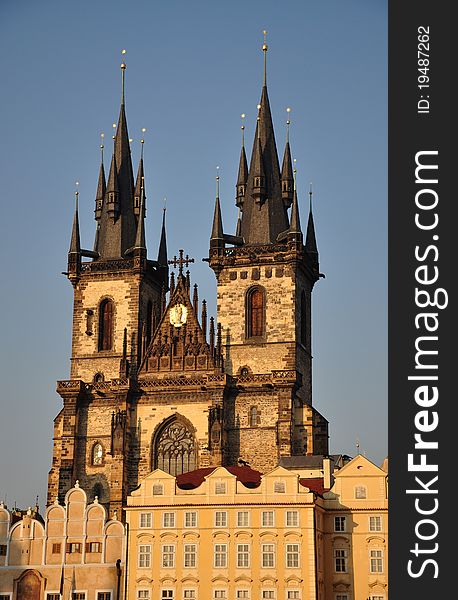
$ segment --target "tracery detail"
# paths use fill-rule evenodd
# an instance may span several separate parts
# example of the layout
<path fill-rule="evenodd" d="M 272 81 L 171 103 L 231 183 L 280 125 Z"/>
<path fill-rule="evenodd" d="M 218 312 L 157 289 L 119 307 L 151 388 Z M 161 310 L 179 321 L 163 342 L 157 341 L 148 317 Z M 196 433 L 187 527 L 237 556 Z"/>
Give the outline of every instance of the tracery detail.
<path fill-rule="evenodd" d="M 163 428 L 159 433 L 156 439 L 154 455 L 154 466 L 175 476 L 192 470 L 196 468 L 196 444 L 193 432 L 180 420 L 174 420 Z"/>

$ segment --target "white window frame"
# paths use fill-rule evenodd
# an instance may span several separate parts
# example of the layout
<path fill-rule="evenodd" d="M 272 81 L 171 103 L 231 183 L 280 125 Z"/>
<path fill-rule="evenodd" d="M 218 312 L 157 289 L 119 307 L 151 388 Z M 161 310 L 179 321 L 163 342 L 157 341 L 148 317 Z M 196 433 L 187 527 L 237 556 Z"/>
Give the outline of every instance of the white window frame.
<path fill-rule="evenodd" d="M 275 511 L 269 511 L 271 510 L 267 511 L 262 511 L 261 516 L 261 527 L 265 528 L 268 527 L 275 527 Z M 266 517 L 268 516 L 266 515 L 271 515 L 271 519 Z"/>
<path fill-rule="evenodd" d="M 227 493 L 227 485 L 225 481 L 217 481 L 219 482 L 215 482 L 215 486 L 214 491 L 215 489 L 215 495 L 223 495 Z"/>
<path fill-rule="evenodd" d="M 214 559 L 213 560 L 214 568 L 228 568 L 228 543 L 214 543 L 213 554 Z M 224 564 L 218 565 L 217 562 L 217 555 L 224 558 Z M 219 546 L 221 549 L 217 550 Z M 223 546 L 225 550 L 222 550 Z"/>
<path fill-rule="evenodd" d="M 183 600 L 189 600 L 187 599 L 193 600 L 197 600 L 197 589 L 195 588 L 185 588 L 182 590 L 183 594 L 182 593 Z M 189 592 L 193 593 L 193 595 L 187 596 L 186 593 Z"/>
<path fill-rule="evenodd" d="M 193 542 L 191 543 L 184 542 L 183 545 L 183 568 L 190 569 L 198 568 L 197 567 L 197 544 Z M 186 559 L 187 555 L 193 555 L 194 557 L 194 564 L 192 565 L 186 565 Z M 186 551 L 186 548 L 191 546 L 195 549 L 192 551 Z"/>
<path fill-rule="evenodd" d="M 297 542 L 286 542 L 285 545 L 285 567 L 289 569 L 291 568 L 296 569 L 300 568 L 301 563 L 300 554 L 300 544 Z M 293 555 L 297 556 L 297 565 L 288 565 L 288 558 L 293 556 Z M 288 550 L 288 548 L 293 546 L 297 547 L 297 551 L 295 550 Z"/>
<path fill-rule="evenodd" d="M 74 595 L 77 594 L 84 594 L 84 598 L 78 599 L 79 600 L 88 600 L 87 595 L 87 590 L 72 590 L 71 595 L 72 600 L 74 599 Z"/>
<path fill-rule="evenodd" d="M 385 600 L 385 595 L 381 594 L 374 594 L 376 595 L 371 595 L 369 598 L 369 600 Z"/>
<path fill-rule="evenodd" d="M 176 513 L 174 512 L 164 512 L 162 516 L 162 528 L 165 529 L 172 529 L 176 528 Z M 173 524 L 166 524 L 166 520 L 171 517 L 171 523 Z"/>
<path fill-rule="evenodd" d="M 286 510 L 285 513 L 285 526 L 288 527 L 298 527 L 300 526 L 300 522 L 299 511 L 297 510 Z M 295 522 L 296 520 L 295 524 L 290 523 L 288 522 L 289 516 L 290 515 L 295 515 L 296 517 Z"/>
<path fill-rule="evenodd" d="M 270 569 L 275 569 L 276 567 L 276 544 L 273 542 L 265 542 L 261 544 L 261 568 Z M 272 554 L 273 560 L 273 564 L 271 565 L 265 565 L 264 562 L 264 556 L 268 554 Z M 272 551 L 265 551 L 265 546 L 270 546 L 272 547 Z"/>
<path fill-rule="evenodd" d="M 151 568 L 152 547 L 151 544 L 139 544 L 138 547 L 137 563 L 137 567 L 142 569 L 145 568 Z M 147 564 L 143 565 L 141 565 L 141 556 L 148 557 Z M 144 551 L 142 552 L 141 548 L 149 548 L 149 551 Z"/>
<path fill-rule="evenodd" d="M 161 568 L 167 569 L 171 569 L 176 568 L 176 544 L 170 543 L 166 544 L 161 544 Z M 169 561 L 172 556 L 172 564 L 165 565 L 165 555 L 167 555 Z M 166 552 L 165 548 L 169 549 Z"/>
<path fill-rule="evenodd" d="M 175 589 L 171 588 L 161 588 L 161 593 L 160 600 L 174 600 L 175 596 Z M 164 592 L 170 592 L 173 594 L 170 596 L 164 596 Z"/>
<path fill-rule="evenodd" d="M 251 564 L 251 559 L 250 544 L 243 542 L 241 543 L 237 543 L 236 550 L 237 557 L 236 566 L 239 569 L 246 569 L 250 568 Z M 247 564 L 242 564 L 244 565 L 239 564 L 241 556 L 246 556 L 247 560 Z M 247 549 L 242 551 L 240 549 L 242 546 Z"/>
<path fill-rule="evenodd" d="M 228 519 L 228 515 L 227 511 L 215 511 L 214 516 L 214 526 L 219 528 L 222 527 L 227 527 Z M 222 520 L 222 523 L 218 524 L 218 520 Z"/>
<path fill-rule="evenodd" d="M 334 518 L 334 532 L 346 532 L 347 530 L 347 524 L 346 522 L 347 520 L 345 515 L 335 515 Z M 338 525 L 339 522 L 339 527 Z"/>
<path fill-rule="evenodd" d="M 337 573 L 348 573 L 348 563 L 349 553 L 347 549 L 343 548 L 334 548 L 333 552 L 334 564 L 334 572 Z M 343 560 L 344 569 L 337 569 L 337 560 Z M 337 555 L 338 552 L 343 554 L 339 556 L 337 556 Z"/>
<path fill-rule="evenodd" d="M 137 600 L 150 600 L 151 596 L 151 590 L 148 588 L 137 588 L 136 592 Z M 140 593 L 146 592 L 148 594 L 147 595 L 140 597 Z"/>
<path fill-rule="evenodd" d="M 213 590 L 213 596 L 212 594 L 213 600 L 228 600 L 227 592 L 228 592 L 227 588 L 217 588 Z M 220 593 L 222 593 L 225 595 L 216 595 Z"/>
<path fill-rule="evenodd" d="M 186 511 L 184 512 L 183 523 L 183 527 L 186 528 L 197 528 L 198 524 L 198 513 L 195 511 Z M 188 515 L 193 515 L 193 519 L 191 518 L 189 520 L 194 520 L 194 524 L 187 524 L 186 521 Z"/>
<path fill-rule="evenodd" d="M 114 596 L 114 590 L 110 589 L 100 589 L 102 590 L 97 589 L 95 592 L 95 600 L 98 600 L 98 595 L 99 593 L 103 593 L 107 594 L 108 592 L 110 595 L 110 599 L 108 600 L 113 600 Z"/>
<path fill-rule="evenodd" d="M 368 526 L 369 532 L 379 532 L 383 531 L 383 520 L 382 515 L 369 515 L 368 520 Z M 373 528 L 371 523 L 371 519 L 374 519 L 374 523 L 375 527 Z M 376 525 L 378 519 L 379 527 L 378 529 Z"/>
<path fill-rule="evenodd" d="M 276 598 L 276 590 L 271 588 L 267 589 L 265 589 L 261 590 L 261 600 L 275 600 Z M 265 597 L 265 593 L 270 595 L 268 596 L 266 595 Z"/>
<path fill-rule="evenodd" d="M 60 591 L 58 590 L 52 591 L 54 590 L 46 590 L 45 593 L 46 593 L 45 600 L 48 600 L 48 596 L 57 595 L 57 597 L 61 600 L 61 598 Z M 0 597 L 3 596 L 1 595 L 8 596 L 8 598 L 12 599 L 12 592 L 2 592 L 0 593 Z"/>
<path fill-rule="evenodd" d="M 243 527 L 250 527 L 250 511 L 237 511 L 237 526 L 238 528 Z M 246 524 L 244 521 L 241 525 L 240 520 L 240 515 L 246 515 Z M 242 520 L 245 521 L 245 519 Z"/>
<path fill-rule="evenodd" d="M 287 589 L 286 592 L 286 600 L 300 600 L 301 598 L 301 591 L 299 588 L 296 588 L 292 589 Z M 290 596 L 290 592 L 294 594 L 294 596 Z"/>
<path fill-rule="evenodd" d="M 382 548 L 373 548 L 369 550 L 369 572 L 372 574 L 378 574 L 384 572 L 384 552 Z M 372 553 L 380 553 L 380 556 L 372 556 Z M 373 564 L 378 566 L 376 569 L 373 569 Z"/>
<path fill-rule="evenodd" d="M 238 588 L 240 589 L 236 589 L 236 600 L 241 600 L 239 599 L 245 600 L 249 600 L 250 596 L 250 589 L 248 588 Z M 242 593 L 244 594 L 242 595 L 238 595 Z"/>

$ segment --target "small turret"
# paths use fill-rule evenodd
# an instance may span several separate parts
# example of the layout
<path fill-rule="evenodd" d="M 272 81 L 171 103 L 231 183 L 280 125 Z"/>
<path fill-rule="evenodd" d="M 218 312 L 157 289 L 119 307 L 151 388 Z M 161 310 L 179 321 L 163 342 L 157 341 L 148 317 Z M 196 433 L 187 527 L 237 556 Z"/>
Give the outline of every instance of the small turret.
<path fill-rule="evenodd" d="M 245 126 L 243 121 L 241 126 L 242 132 L 242 144 L 240 156 L 238 175 L 236 187 L 236 205 L 240 208 L 242 208 L 245 197 L 248 177 L 248 167 L 244 143 L 244 132 Z M 245 114 L 241 114 L 242 120 L 245 118 Z"/>

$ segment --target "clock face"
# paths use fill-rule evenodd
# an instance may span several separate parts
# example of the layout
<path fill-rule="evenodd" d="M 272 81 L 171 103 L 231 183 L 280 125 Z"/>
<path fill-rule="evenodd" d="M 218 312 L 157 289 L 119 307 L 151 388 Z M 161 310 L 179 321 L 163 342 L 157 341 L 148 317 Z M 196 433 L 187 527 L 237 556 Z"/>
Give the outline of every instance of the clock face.
<path fill-rule="evenodd" d="M 182 304 L 175 304 L 171 309 L 169 315 L 170 323 L 176 327 L 180 327 L 186 323 L 187 319 L 187 311 L 188 313 L 187 307 Z"/>

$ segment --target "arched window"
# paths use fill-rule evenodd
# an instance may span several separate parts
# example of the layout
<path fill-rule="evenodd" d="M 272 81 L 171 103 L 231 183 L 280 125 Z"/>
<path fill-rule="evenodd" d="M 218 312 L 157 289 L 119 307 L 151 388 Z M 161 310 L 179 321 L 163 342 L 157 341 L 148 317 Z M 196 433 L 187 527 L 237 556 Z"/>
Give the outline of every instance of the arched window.
<path fill-rule="evenodd" d="M 247 324 L 247 338 L 256 337 L 263 337 L 265 334 L 265 310 L 264 293 L 263 289 L 259 287 L 256 287 L 249 290 L 247 296 Z"/>
<path fill-rule="evenodd" d="M 305 292 L 303 291 L 301 294 L 300 317 L 300 325 L 301 329 L 300 334 L 300 340 L 303 345 L 307 347 L 307 309 Z"/>
<path fill-rule="evenodd" d="M 113 346 L 113 322 L 114 312 L 113 301 L 106 299 L 101 302 L 99 309 L 99 336 L 98 351 L 111 350 Z"/>
<path fill-rule="evenodd" d="M 256 406 L 254 406 L 250 408 L 249 417 L 250 427 L 255 427 L 258 425 L 259 417 L 258 410 Z"/>
<path fill-rule="evenodd" d="M 194 434 L 184 422 L 178 419 L 175 419 L 170 422 L 166 423 L 163 428 L 159 430 L 155 440 L 154 447 L 153 462 L 154 468 L 158 468 L 174 476 L 196 469 L 196 457 L 197 447 Z"/>
<path fill-rule="evenodd" d="M 103 462 L 104 454 L 102 445 L 98 442 L 96 443 L 95 443 L 92 449 L 92 461 L 91 461 L 93 466 L 99 466 L 103 464 Z"/>

